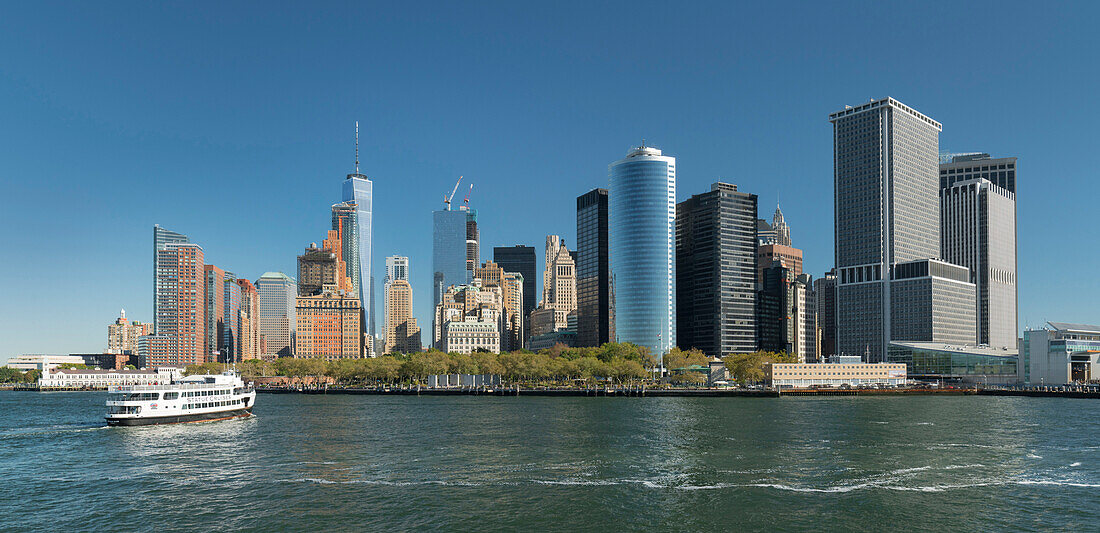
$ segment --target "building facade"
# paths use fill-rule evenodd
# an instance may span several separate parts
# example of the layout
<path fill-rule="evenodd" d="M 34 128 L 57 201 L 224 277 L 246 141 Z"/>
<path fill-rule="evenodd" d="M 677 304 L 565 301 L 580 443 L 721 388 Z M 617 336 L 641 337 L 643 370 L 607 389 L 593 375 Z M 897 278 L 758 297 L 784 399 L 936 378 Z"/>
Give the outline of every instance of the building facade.
<path fill-rule="evenodd" d="M 1013 157 L 1003 158 L 992 158 L 986 153 L 972 153 L 968 154 L 954 154 L 940 164 L 940 189 L 946 189 L 958 182 L 974 179 L 984 179 L 1015 195 L 1016 189 L 1016 170 L 1017 158 Z"/>
<path fill-rule="evenodd" d="M 757 195 L 737 191 L 736 185 L 715 182 L 709 192 L 696 195 L 678 205 L 676 210 L 677 338 L 680 347 L 701 349 L 706 355 L 722 357 L 734 353 L 752 352 L 757 349 L 756 297 L 757 274 L 756 233 Z"/>
<path fill-rule="evenodd" d="M 207 344 L 205 336 L 207 327 L 206 302 L 206 287 L 203 250 L 200 246 L 188 243 L 169 242 L 157 251 L 155 334 L 138 338 L 138 360 L 145 366 L 184 366 L 206 362 Z"/>
<path fill-rule="evenodd" d="M 159 328 L 157 316 L 159 289 L 158 291 L 159 252 L 165 250 L 168 244 L 185 244 L 190 242 L 189 236 L 163 228 L 158 225 L 154 225 L 153 232 L 153 314 L 154 334 Z"/>
<path fill-rule="evenodd" d="M 1018 377 L 1018 359 L 1016 350 L 1003 347 L 997 348 L 970 345 L 960 346 L 941 343 L 917 342 L 894 342 L 889 345 L 888 360 L 892 363 L 905 363 L 910 378 L 928 381 L 944 380 L 970 384 L 1016 384 Z"/>
<path fill-rule="evenodd" d="M 983 178 L 953 181 L 950 186 L 941 190 L 942 256 L 946 261 L 970 268 L 970 280 L 977 288 L 976 308 L 978 331 L 978 343 L 996 347 L 1015 347 L 1017 339 L 1016 232 L 1016 205 L 1014 193 Z"/>
<path fill-rule="evenodd" d="M 597 188 L 577 198 L 577 239 L 576 243 L 577 297 L 577 326 L 576 345 L 584 347 L 597 347 L 615 339 L 614 320 L 613 290 L 610 280 L 609 229 L 609 204 L 608 189 Z"/>
<path fill-rule="evenodd" d="M 829 118 L 834 127 L 835 248 L 838 285 L 837 292 L 838 354 L 867 354 L 872 362 L 884 360 L 891 334 L 897 327 L 893 313 L 891 273 L 895 264 L 938 257 L 940 245 L 938 158 L 940 124 L 891 97 L 832 113 Z"/>
<path fill-rule="evenodd" d="M 616 340 L 647 347 L 658 360 L 672 347 L 677 345 L 676 274 L 675 230 L 676 218 L 676 159 L 662 154 L 661 150 L 643 145 L 630 151 L 626 157 L 609 165 L 609 225 L 611 278 L 615 293 L 614 306 Z"/>
<path fill-rule="evenodd" d="M 454 332 L 467 331 L 463 329 L 453 330 L 448 329 L 448 325 L 453 322 L 480 323 L 476 328 L 485 328 L 484 324 L 491 324 L 495 332 L 495 346 L 499 352 L 502 326 L 505 320 L 504 302 L 505 298 L 503 289 L 499 286 L 482 286 L 482 279 L 476 278 L 468 285 L 453 285 L 448 288 L 441 301 L 436 307 L 433 319 L 433 343 L 439 349 L 447 351 L 467 341 L 446 338 Z"/>
<path fill-rule="evenodd" d="M 524 245 L 516 245 L 511 247 L 494 247 L 493 252 L 493 262 L 498 265 L 506 272 L 516 273 L 522 276 L 523 281 L 522 285 L 523 297 L 521 317 L 525 319 L 537 307 L 537 298 L 536 285 L 537 281 L 535 248 Z"/>
<path fill-rule="evenodd" d="M 1024 338 L 1030 367 L 1028 373 L 1028 383 L 1032 385 L 1065 385 L 1075 383 L 1094 383 L 1100 381 L 1100 326 L 1053 322 L 1047 322 L 1047 328 L 1024 331 Z"/>
<path fill-rule="evenodd" d="M 805 274 L 795 274 L 793 270 L 776 259 L 770 268 L 765 269 L 760 291 L 757 297 L 758 344 L 761 351 L 782 352 L 798 357 L 799 362 L 811 362 L 817 359 L 815 306 L 811 278 Z"/>
<path fill-rule="evenodd" d="M 334 290 L 334 286 L 328 286 L 319 295 L 301 296 L 296 297 L 295 316 L 296 321 L 294 358 L 319 358 L 329 360 L 359 358 L 363 357 L 362 346 L 362 327 L 360 302 L 354 293 Z"/>
<path fill-rule="evenodd" d="M 125 314 L 125 310 L 120 310 L 120 317 L 112 324 L 108 325 L 107 348 L 109 350 L 124 352 L 128 352 L 137 355 L 138 337 L 145 335 L 149 335 L 153 333 L 153 325 L 149 323 L 144 323 L 136 321 L 127 321 Z"/>
<path fill-rule="evenodd" d="M 878 363 L 874 364 L 860 363 L 778 363 L 769 365 L 765 369 L 766 381 L 774 387 L 840 387 L 844 386 L 853 387 L 872 385 L 893 386 L 905 385 L 908 379 L 906 365 L 894 363 Z"/>
<path fill-rule="evenodd" d="M 465 209 L 451 210 L 447 209 L 433 212 L 433 307 L 438 305 L 449 287 L 468 283 L 472 278 L 468 278 L 466 268 L 467 254 L 466 237 L 467 233 L 466 214 Z"/>
<path fill-rule="evenodd" d="M 442 350 L 449 353 L 463 353 L 467 354 L 477 351 L 488 351 L 494 353 L 500 353 L 500 336 L 496 321 L 481 319 L 469 315 L 461 320 L 448 321 L 443 325 L 442 342 Z"/>
<path fill-rule="evenodd" d="M 940 261 L 927 259 L 897 264 L 893 266 L 893 279 L 890 284 L 890 313 L 892 317 L 890 335 L 891 340 L 934 342 L 956 345 L 976 345 L 975 285 L 969 282 L 969 272 L 967 268 Z"/>
<path fill-rule="evenodd" d="M 550 235 L 546 237 L 545 260 L 543 279 L 543 297 L 538 308 L 530 315 L 529 320 L 532 336 L 539 335 L 567 328 L 567 316 L 576 314 L 577 309 L 575 264 L 572 256 L 560 236 Z"/>
<path fill-rule="evenodd" d="M 508 351 L 523 349 L 526 337 L 526 329 L 529 323 L 522 314 L 525 295 L 524 290 L 525 280 L 521 273 L 508 272 L 501 266 L 492 261 L 485 261 L 474 273 L 475 279 L 486 289 L 499 288 L 501 298 L 498 329 L 500 333 L 500 349 Z"/>
<path fill-rule="evenodd" d="M 297 325 L 296 308 L 297 285 L 294 279 L 281 272 L 267 272 L 258 279 L 255 284 L 258 300 L 258 326 L 260 341 L 260 358 L 269 361 L 282 357 L 289 357 L 293 355 L 295 332 Z"/>
<path fill-rule="evenodd" d="M 397 277 L 400 273 L 395 271 L 395 278 L 387 282 L 385 298 L 386 302 L 384 353 L 413 353 L 421 351 L 421 338 L 420 331 L 416 318 L 412 316 L 412 289 L 407 278 Z"/>
<path fill-rule="evenodd" d="M 349 270 L 353 272 L 349 281 L 359 300 L 362 314 L 362 325 L 374 324 L 373 293 L 372 248 L 373 184 L 367 176 L 359 173 L 357 154 L 356 171 L 346 176 L 342 186 L 342 200 L 345 205 L 354 204 L 354 229 L 345 245 L 343 233 L 347 233 L 349 228 L 333 227 L 338 234 L 342 250 L 350 250 L 356 257 L 358 269 L 345 264 L 345 272 Z M 339 218 L 334 210 L 333 221 L 337 223 L 344 218 L 342 209 Z M 364 339 L 360 339 L 360 344 L 364 346 Z"/>
<path fill-rule="evenodd" d="M 250 280 L 238 278 L 236 282 L 240 288 L 241 300 L 239 320 L 240 326 L 240 360 L 259 359 L 261 355 L 260 348 L 260 340 L 258 319 L 259 315 L 259 298 L 255 287 Z"/>
<path fill-rule="evenodd" d="M 769 268 L 775 261 L 779 261 L 797 276 L 803 274 L 803 250 L 787 245 L 775 244 L 760 244 L 757 249 L 757 279 L 759 283 L 763 283 L 763 277 L 764 269 Z"/>
<path fill-rule="evenodd" d="M 829 271 L 822 277 L 814 280 L 815 305 L 816 309 L 815 316 L 817 323 L 817 337 L 818 341 L 817 356 L 820 362 L 831 356 L 837 355 L 836 346 L 837 331 L 836 314 L 836 277 L 833 271 Z"/>

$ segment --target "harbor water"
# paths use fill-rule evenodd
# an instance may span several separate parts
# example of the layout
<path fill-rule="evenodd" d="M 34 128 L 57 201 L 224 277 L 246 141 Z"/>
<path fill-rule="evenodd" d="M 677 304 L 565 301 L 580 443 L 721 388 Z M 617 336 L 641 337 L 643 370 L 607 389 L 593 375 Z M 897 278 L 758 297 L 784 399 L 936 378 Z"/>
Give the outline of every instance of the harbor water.
<path fill-rule="evenodd" d="M 103 422 L 105 392 L 44 393 L 0 391 L 0 529 L 7 531 L 353 531 L 376 530 L 787 530 L 1094 531 L 1100 529 L 1100 401 L 1084 399 L 960 396 L 769 398 L 597 398 L 260 395 L 252 417 L 233 421 L 110 429 Z"/>

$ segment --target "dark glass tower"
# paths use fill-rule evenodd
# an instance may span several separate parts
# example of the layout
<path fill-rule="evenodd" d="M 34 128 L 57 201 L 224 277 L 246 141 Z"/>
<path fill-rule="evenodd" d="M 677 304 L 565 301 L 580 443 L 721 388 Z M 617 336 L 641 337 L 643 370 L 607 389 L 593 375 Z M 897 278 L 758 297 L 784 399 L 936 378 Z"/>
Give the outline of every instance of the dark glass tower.
<path fill-rule="evenodd" d="M 608 190 L 597 188 L 577 198 L 577 248 L 574 258 L 577 270 L 577 293 L 578 307 L 577 346 L 584 347 L 599 346 L 614 339 L 613 292 L 610 281 L 608 225 Z"/>
<path fill-rule="evenodd" d="M 677 339 L 681 349 L 697 348 L 712 356 L 723 356 L 733 353 L 753 352 L 757 347 L 756 315 L 757 239 L 757 195 L 737 191 L 736 185 L 715 182 L 709 192 L 696 195 L 676 206 L 677 317 Z"/>
<path fill-rule="evenodd" d="M 506 272 L 520 273 L 523 277 L 523 316 L 525 320 L 536 306 L 536 253 L 533 247 L 522 245 L 518 245 L 511 247 L 493 247 L 493 261 Z"/>

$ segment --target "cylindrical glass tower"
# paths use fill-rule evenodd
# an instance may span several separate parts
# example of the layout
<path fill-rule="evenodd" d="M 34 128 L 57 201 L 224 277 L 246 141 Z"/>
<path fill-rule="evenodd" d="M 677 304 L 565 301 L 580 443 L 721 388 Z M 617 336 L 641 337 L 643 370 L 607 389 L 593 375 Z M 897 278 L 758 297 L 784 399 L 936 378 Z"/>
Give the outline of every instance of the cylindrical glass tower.
<path fill-rule="evenodd" d="M 624 159 L 609 164 L 609 215 L 610 265 L 613 290 L 616 340 L 648 347 L 659 360 L 676 343 L 675 272 L 675 157 L 663 156 L 661 150 L 644 146 L 632 150 Z"/>

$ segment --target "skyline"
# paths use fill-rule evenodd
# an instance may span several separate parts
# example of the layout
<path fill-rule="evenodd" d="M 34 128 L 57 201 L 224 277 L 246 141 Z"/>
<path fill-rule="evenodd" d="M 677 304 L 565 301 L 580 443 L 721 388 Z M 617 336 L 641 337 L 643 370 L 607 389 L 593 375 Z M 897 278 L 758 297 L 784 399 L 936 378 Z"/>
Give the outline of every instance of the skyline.
<path fill-rule="evenodd" d="M 1089 87 L 1098 75 L 1082 70 L 1062 48 L 1080 50 L 1085 18 L 1028 13 L 1033 32 L 1057 22 L 1060 37 L 1042 43 L 999 40 L 1012 18 L 996 12 L 1006 24 L 972 27 L 943 15 L 934 19 L 943 29 L 925 37 L 971 32 L 951 42 L 992 58 L 987 64 L 942 62 L 942 42 L 919 54 L 900 41 L 922 31 L 904 27 L 898 36 L 871 30 L 886 46 L 868 51 L 853 41 L 826 42 L 811 53 L 780 41 L 767 59 L 731 58 L 737 42 L 766 34 L 773 22 L 756 29 L 746 22 L 742 38 L 710 35 L 652 50 L 648 62 L 627 53 L 653 21 L 632 19 L 635 31 L 601 27 L 601 12 L 568 28 L 620 32 L 595 53 L 591 39 L 552 50 L 493 16 L 476 23 L 485 7 L 425 21 L 426 27 L 470 19 L 492 37 L 471 45 L 447 30 L 433 44 L 453 51 L 470 71 L 448 66 L 447 54 L 410 67 L 395 57 L 346 52 L 318 66 L 304 63 L 340 45 L 299 27 L 286 41 L 310 45 L 306 51 L 276 50 L 273 54 L 300 60 L 280 78 L 272 64 L 249 66 L 247 34 L 210 36 L 213 43 L 190 42 L 207 31 L 249 25 L 241 5 L 217 17 L 192 15 L 160 35 L 155 50 L 121 50 L 144 35 L 140 29 L 121 27 L 113 38 L 100 36 L 113 13 L 75 5 L 59 19 L 26 20 L 31 13 L 16 13 L 0 26 L 4 45 L 34 43 L 35 53 L 14 53 L 0 70 L 0 110 L 11 117 L 0 164 L 5 192 L 0 218 L 5 249 L 36 249 L 29 263 L 2 262 L 9 289 L 0 310 L 0 359 L 24 353 L 70 353 L 105 348 L 104 329 L 126 307 L 132 320 L 152 321 L 148 229 L 155 224 L 187 235 L 204 249 L 207 261 L 253 281 L 269 270 L 293 274 L 298 251 L 324 234 L 343 179 L 354 170 L 353 122 L 361 121 L 360 169 L 376 187 L 373 269 L 382 269 L 386 255 L 409 256 L 415 316 L 421 324 L 431 324 L 431 215 L 460 174 L 476 185 L 469 205 L 479 211 L 482 262 L 491 258 L 492 247 L 525 244 L 537 248 L 547 235 L 559 235 L 575 250 L 575 197 L 607 184 L 607 166 L 643 140 L 679 160 L 677 202 L 706 191 L 712 181 L 725 181 L 760 197 L 760 217 L 767 218 L 780 196 L 795 246 L 805 251 L 805 271 L 817 278 L 833 266 L 831 112 L 891 95 L 944 124 L 940 149 L 1019 158 L 1020 329 L 1053 320 L 1096 324 L 1100 317 L 1077 293 L 1096 294 L 1099 282 L 1086 277 L 1066 281 L 1044 274 L 1064 265 L 1057 246 L 1077 246 L 1068 232 L 1047 231 L 1047 225 L 1089 228 L 1087 199 L 1098 187 L 1088 179 L 1088 126 L 1098 104 L 1048 87 L 1066 74 L 1075 78 L 1062 86 Z M 546 60 L 525 76 L 503 77 L 500 69 L 518 68 L 523 52 Z M 876 59 L 901 52 L 906 70 L 871 72 Z M 1035 106 L 1055 96 L 1083 100 L 1073 107 Z M 170 5 L 134 8 L 136 20 L 171 10 Z M 575 70 L 588 84 L 545 83 Z M 368 75 L 348 73 L 349 58 L 363 59 Z M 519 26 L 541 37 L 551 29 L 529 20 Z M 79 50 L 70 48 L 89 32 L 101 39 Z M 320 76 L 313 86 L 292 79 L 311 72 Z M 866 64 L 831 63 L 866 53 Z M 257 26 L 292 24 L 286 20 L 262 17 Z M 225 59 L 213 53 L 217 44 L 239 54 Z M 998 69 L 996 58 L 1017 58 L 1011 69 Z M 309 103 L 299 108 L 276 107 L 297 98 Z M 678 74 L 670 81 L 652 75 L 664 69 Z M 908 7 L 890 7 L 887 14 L 914 13 Z M 826 74 L 836 76 L 819 87 L 808 86 Z M 380 43 L 400 30 L 381 28 Z M 678 28 L 683 13 L 673 13 L 668 25 Z M 820 37 L 813 25 L 801 43 Z M 180 72 L 152 64 L 164 58 Z M 758 87 L 725 83 L 746 78 Z M 597 56 L 571 65 L 580 53 Z M 407 60 L 433 49 L 417 47 Z M 206 53 L 192 57 L 188 44 Z M 371 87 L 360 97 L 353 87 Z M 283 81 L 276 89 L 260 83 Z M 1085 249 L 1085 263 L 1097 254 Z"/>

